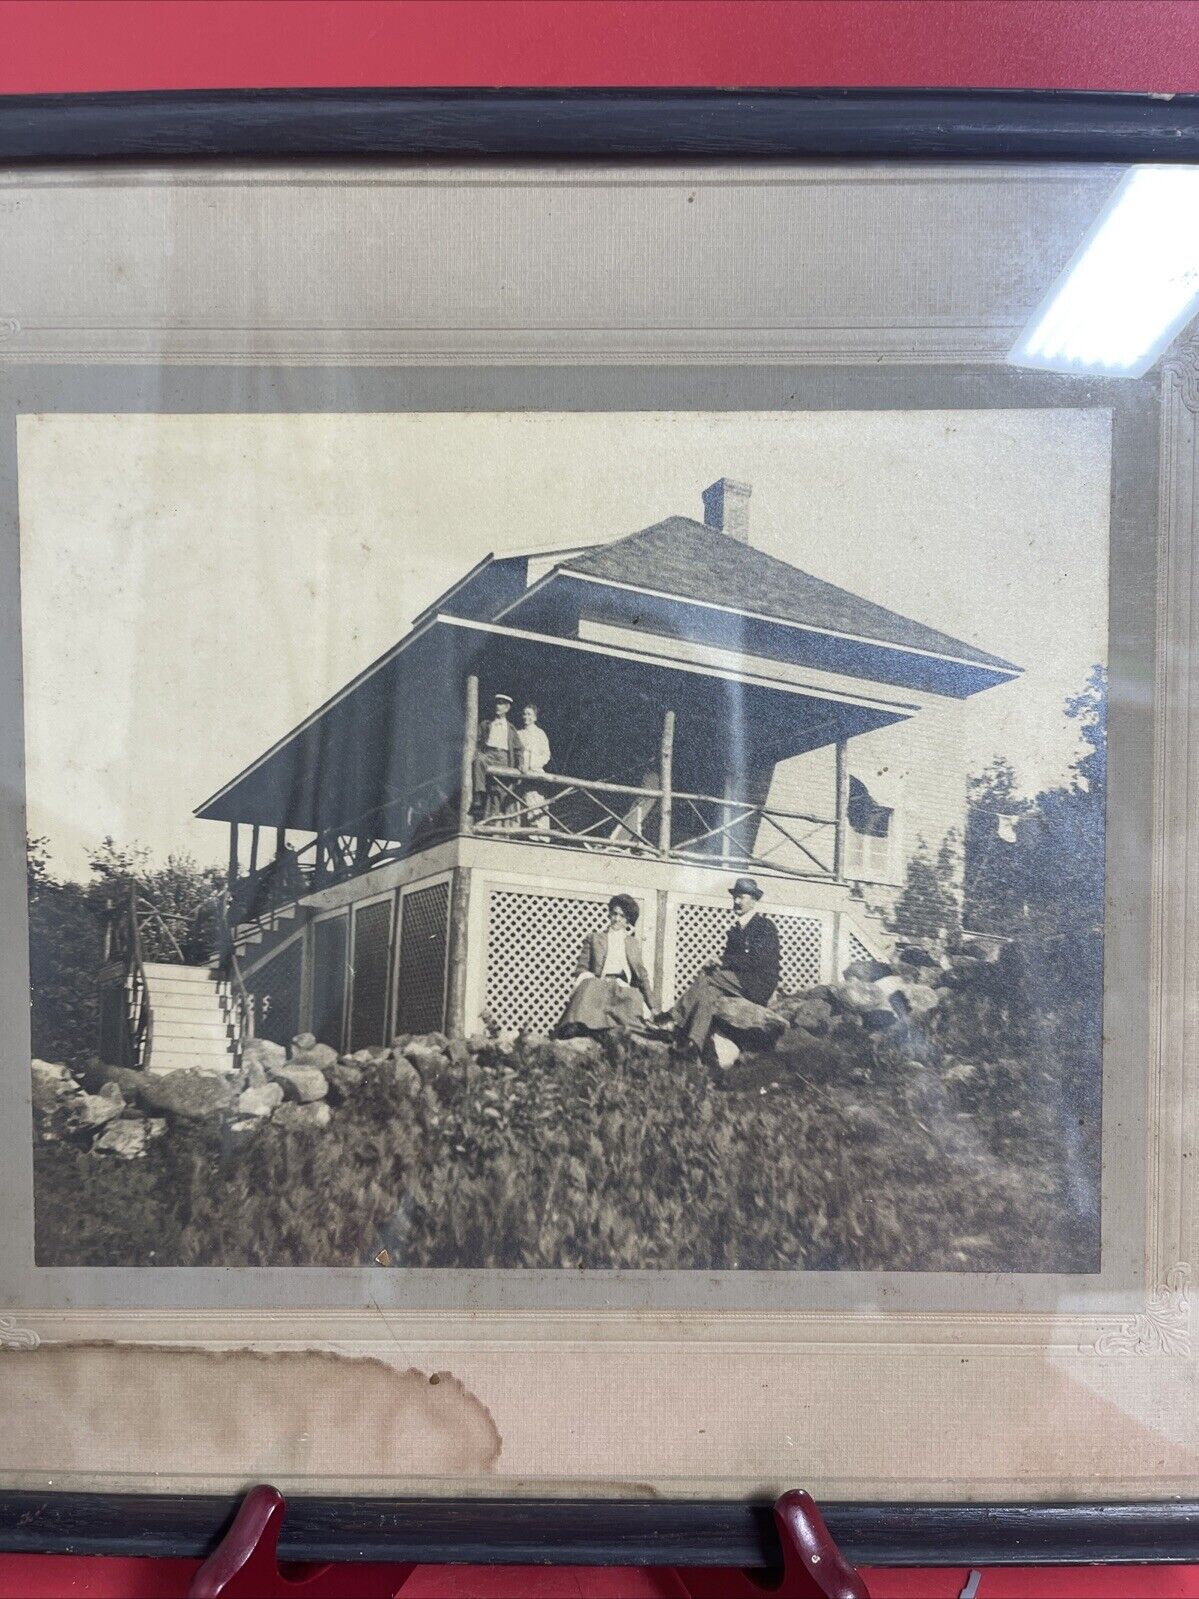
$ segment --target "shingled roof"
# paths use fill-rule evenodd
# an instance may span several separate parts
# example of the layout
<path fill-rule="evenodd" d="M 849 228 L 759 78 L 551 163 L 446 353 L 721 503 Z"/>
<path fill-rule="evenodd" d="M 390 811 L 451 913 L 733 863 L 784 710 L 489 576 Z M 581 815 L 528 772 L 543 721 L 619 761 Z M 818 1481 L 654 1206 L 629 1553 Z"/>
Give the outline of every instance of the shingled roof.
<path fill-rule="evenodd" d="M 559 570 L 703 603 L 711 603 L 784 622 L 949 657 L 956 660 L 1013 672 L 1020 670 L 1003 659 L 847 591 L 691 518 L 674 516 L 621 539 L 563 560 Z"/>

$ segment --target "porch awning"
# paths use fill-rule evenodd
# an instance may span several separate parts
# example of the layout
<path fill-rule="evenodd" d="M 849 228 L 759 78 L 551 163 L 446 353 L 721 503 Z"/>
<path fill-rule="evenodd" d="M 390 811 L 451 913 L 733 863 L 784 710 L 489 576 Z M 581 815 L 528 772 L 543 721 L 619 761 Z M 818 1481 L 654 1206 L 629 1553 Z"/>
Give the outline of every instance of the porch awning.
<path fill-rule="evenodd" d="M 918 708 L 910 700 L 804 688 L 752 673 L 681 661 L 607 644 L 556 637 L 440 613 L 427 619 L 397 646 L 197 808 L 201 818 L 318 832 L 334 828 L 349 831 L 383 809 L 403 804 L 424 788 L 457 784 L 464 734 L 464 691 L 468 675 L 478 676 L 483 714 L 498 690 L 513 696 L 517 718 L 523 703 L 535 702 L 553 750 L 552 770 L 576 776 L 638 783 L 646 764 L 657 761 L 663 714 L 675 711 L 675 787 L 709 793 L 717 772 L 760 770 L 788 757 L 904 719 Z"/>

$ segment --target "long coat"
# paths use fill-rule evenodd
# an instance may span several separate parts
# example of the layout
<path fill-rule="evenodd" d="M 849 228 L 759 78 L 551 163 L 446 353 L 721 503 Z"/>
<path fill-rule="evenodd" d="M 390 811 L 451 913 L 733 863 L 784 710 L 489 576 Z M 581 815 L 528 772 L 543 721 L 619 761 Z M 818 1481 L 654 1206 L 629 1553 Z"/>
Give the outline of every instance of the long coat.
<path fill-rule="evenodd" d="M 642 993 L 650 1010 L 656 1012 L 659 1007 L 645 963 L 640 942 L 635 934 L 628 932 L 624 934 L 626 961 L 633 986 Z M 607 956 L 609 933 L 605 930 L 595 930 L 585 935 L 575 967 L 576 977 L 585 973 L 598 977 L 602 973 Z"/>
<path fill-rule="evenodd" d="M 744 926 L 736 921 L 728 932 L 720 965 L 738 975 L 745 996 L 757 1004 L 765 1005 L 777 989 L 780 972 L 780 942 L 776 924 L 769 917 L 756 912 Z"/>

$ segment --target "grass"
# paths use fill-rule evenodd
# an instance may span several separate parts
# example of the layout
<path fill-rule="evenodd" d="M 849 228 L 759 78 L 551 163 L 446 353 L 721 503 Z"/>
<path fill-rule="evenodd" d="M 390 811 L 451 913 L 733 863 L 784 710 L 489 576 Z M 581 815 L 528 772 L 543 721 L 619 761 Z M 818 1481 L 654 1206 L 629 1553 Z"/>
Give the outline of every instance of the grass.
<path fill-rule="evenodd" d="M 904 1023 L 875 1036 L 844 1019 L 822 1038 L 789 1031 L 777 1051 L 743 1059 L 728 1084 L 700 1065 L 680 1066 L 662 1047 L 615 1035 L 589 1060 L 560 1045 L 521 1040 L 509 1050 L 496 1043 L 427 1064 L 422 1080 L 388 1060 L 369 1066 L 320 1133 L 290 1133 L 270 1125 L 237 1142 L 221 1123 L 174 1123 L 140 1161 L 120 1162 L 52 1141 L 35 1144 L 37 1250 L 39 1265 L 340 1266 L 369 1263 L 384 1247 L 394 1266 L 1068 1272 L 1097 1268 L 1099 1108 L 1078 1091 L 1087 1063 L 1048 1034 L 1013 1055 L 971 1046 L 970 1032 L 994 1041 L 993 1001 L 983 992 L 944 1006 L 930 1029 Z"/>

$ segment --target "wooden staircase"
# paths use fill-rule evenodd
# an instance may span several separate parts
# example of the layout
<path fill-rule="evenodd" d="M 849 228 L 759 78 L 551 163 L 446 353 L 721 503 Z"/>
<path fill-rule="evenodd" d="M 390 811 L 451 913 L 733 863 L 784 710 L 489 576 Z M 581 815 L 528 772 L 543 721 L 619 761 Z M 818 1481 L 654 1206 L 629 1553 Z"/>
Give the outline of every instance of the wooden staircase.
<path fill-rule="evenodd" d="M 235 1008 L 231 1002 L 228 985 L 208 965 L 200 966 L 147 962 L 143 966 L 147 1002 L 153 1023 L 145 1067 L 155 1075 L 188 1068 L 222 1075 L 236 1070 L 241 1043 Z"/>
<path fill-rule="evenodd" d="M 294 901 L 271 910 L 255 920 L 238 926 L 233 932 L 233 945 L 243 973 L 251 973 L 295 937 L 303 932 L 308 916 L 301 913 L 300 906 Z"/>

